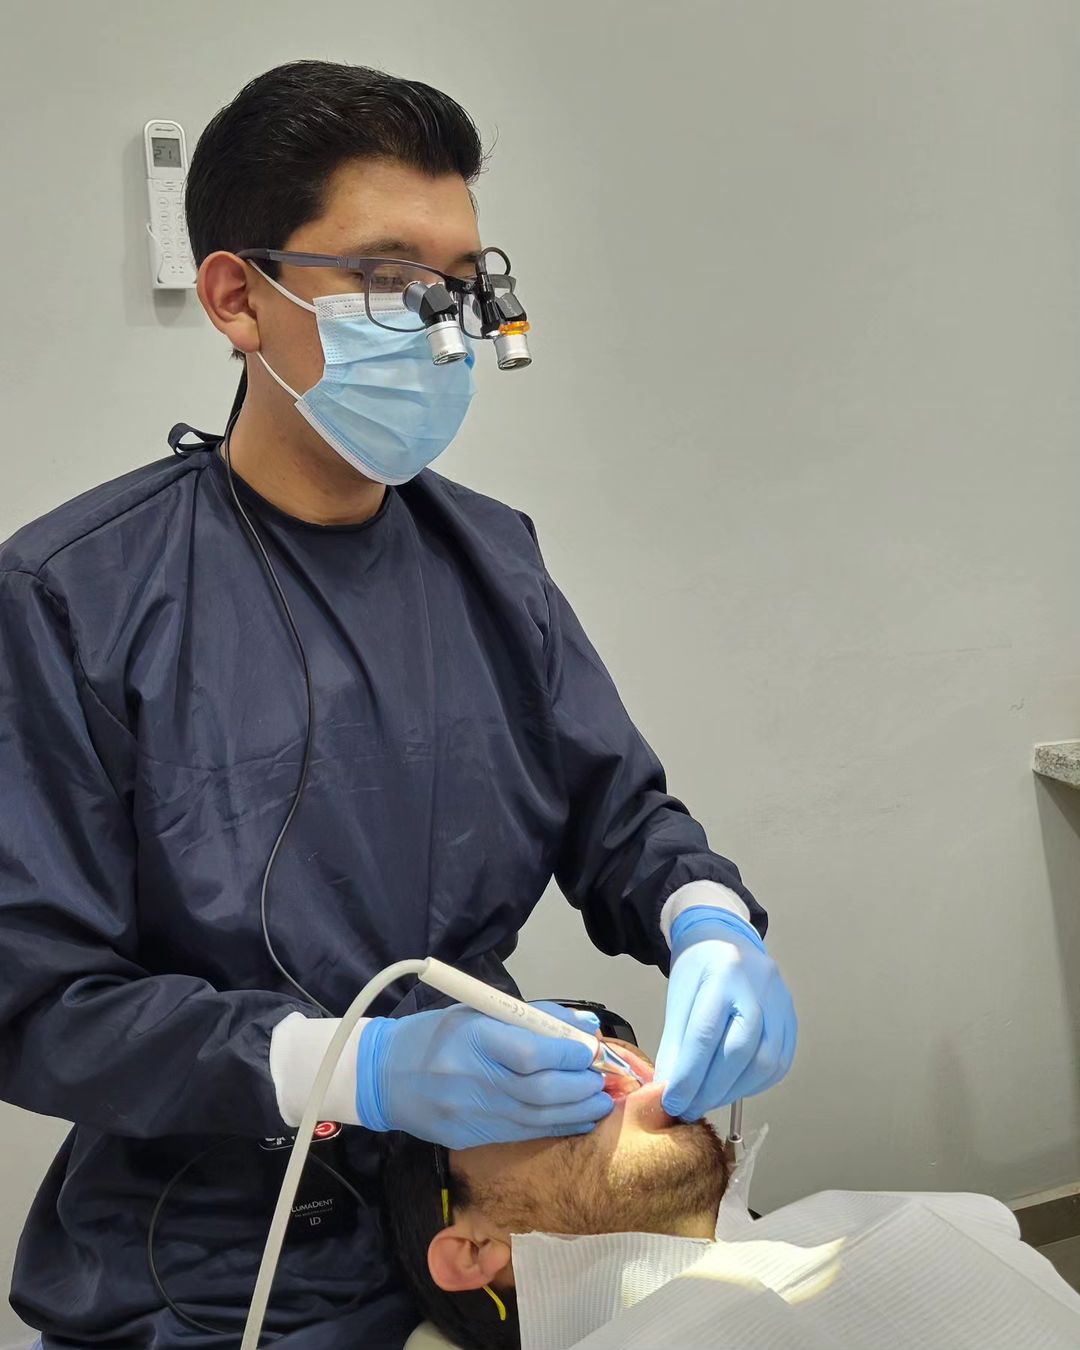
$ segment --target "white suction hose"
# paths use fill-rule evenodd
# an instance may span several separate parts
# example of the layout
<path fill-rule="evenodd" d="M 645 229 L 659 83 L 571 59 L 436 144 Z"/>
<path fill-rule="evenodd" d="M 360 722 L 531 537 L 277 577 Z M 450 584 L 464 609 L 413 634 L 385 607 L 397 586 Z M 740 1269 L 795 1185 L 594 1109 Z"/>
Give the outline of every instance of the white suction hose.
<path fill-rule="evenodd" d="M 257 1350 L 270 1293 L 286 1231 L 312 1138 L 335 1067 L 352 1031 L 376 997 L 397 980 L 409 974 L 421 975 L 427 964 L 426 960 L 405 960 L 385 968 L 364 986 L 344 1015 L 322 1058 L 295 1138 L 268 1234 L 241 1344 L 241 1350 Z"/>

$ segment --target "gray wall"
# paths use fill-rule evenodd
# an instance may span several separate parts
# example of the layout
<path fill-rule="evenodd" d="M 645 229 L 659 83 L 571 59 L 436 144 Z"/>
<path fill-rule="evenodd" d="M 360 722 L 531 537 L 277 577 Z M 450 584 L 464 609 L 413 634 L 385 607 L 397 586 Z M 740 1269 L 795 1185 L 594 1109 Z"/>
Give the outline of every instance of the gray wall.
<path fill-rule="evenodd" d="M 297 55 L 364 61 L 443 85 L 469 107 L 498 153 L 480 188 L 483 237 L 509 247 L 535 320 L 535 367 L 519 377 L 480 370 L 481 397 L 444 470 L 533 514 L 548 557 L 682 794 L 774 914 L 773 949 L 787 970 L 801 1012 L 802 1048 L 791 1078 L 750 1111 L 774 1129 L 757 1196 L 766 1208 L 821 1186 L 979 1188 L 1006 1198 L 1079 1177 L 1077 1034 L 1080 994 L 1080 796 L 1038 789 L 1028 769 L 1032 742 L 1080 736 L 1080 309 L 1080 123 L 1075 96 L 1080 10 L 1065 0 L 759 3 L 366 5 L 354 2 L 8 3 L 0 64 L 5 423 L 0 534 L 82 489 L 160 454 L 173 420 L 220 428 L 237 373 L 193 296 L 151 298 L 146 274 L 140 128 L 149 116 L 178 117 L 192 138 L 247 77 Z M 528 994 L 597 994 L 632 1015 L 647 1043 L 659 1036 L 664 985 L 655 974 L 590 951 L 575 913 L 550 895 L 528 927 L 514 967 Z M 22 1216 L 60 1128 L 7 1108 L 0 1118 L 0 1267 L 10 1260 Z"/>

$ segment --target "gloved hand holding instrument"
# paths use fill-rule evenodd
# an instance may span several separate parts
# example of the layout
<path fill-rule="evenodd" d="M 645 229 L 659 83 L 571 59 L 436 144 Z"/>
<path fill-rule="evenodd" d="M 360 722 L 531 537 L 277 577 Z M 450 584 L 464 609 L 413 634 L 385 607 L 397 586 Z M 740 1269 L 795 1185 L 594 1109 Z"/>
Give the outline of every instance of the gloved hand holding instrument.
<path fill-rule="evenodd" d="M 395 1019 L 375 1018 L 363 1030 L 357 1052 L 357 1112 L 362 1125 L 377 1131 L 398 1129 L 456 1150 L 482 1144 L 585 1133 L 614 1107 L 611 1097 L 603 1092 L 604 1074 L 592 1067 L 597 1049 L 589 1043 L 600 1024 L 594 1015 L 546 1003 L 529 1006 L 587 1034 L 581 1040 L 541 1034 L 525 1025 L 509 1025 L 463 1004 Z"/>

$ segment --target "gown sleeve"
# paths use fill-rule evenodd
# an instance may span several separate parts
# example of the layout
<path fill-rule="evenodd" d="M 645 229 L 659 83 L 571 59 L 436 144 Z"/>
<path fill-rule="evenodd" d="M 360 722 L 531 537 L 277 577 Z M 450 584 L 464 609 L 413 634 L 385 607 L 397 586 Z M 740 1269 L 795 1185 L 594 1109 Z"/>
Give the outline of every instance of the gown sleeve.
<path fill-rule="evenodd" d="M 268 1062 L 271 1031 L 284 1016 L 304 1006 L 285 995 L 254 990 L 220 991 L 195 976 L 151 973 L 139 964 L 135 875 L 136 847 L 128 784 L 115 766 L 134 757 L 134 737 L 97 700 L 82 671 L 63 604 L 34 573 L 0 572 L 0 1095 L 13 1104 L 119 1135 L 143 1138 L 181 1133 L 279 1134 L 282 1124 Z"/>
<path fill-rule="evenodd" d="M 590 939 L 605 954 L 628 954 L 667 971 L 671 955 L 659 922 L 665 901 L 683 886 L 696 881 L 712 881 L 736 894 L 747 905 L 751 922 L 764 934 L 767 916 L 744 885 L 734 863 L 710 850 L 704 829 L 667 790 L 663 766 L 631 720 L 611 678 L 564 596 L 545 573 L 549 618 L 547 641 L 548 682 L 569 809 L 569 819 L 555 874 L 561 890 L 582 913 Z"/>

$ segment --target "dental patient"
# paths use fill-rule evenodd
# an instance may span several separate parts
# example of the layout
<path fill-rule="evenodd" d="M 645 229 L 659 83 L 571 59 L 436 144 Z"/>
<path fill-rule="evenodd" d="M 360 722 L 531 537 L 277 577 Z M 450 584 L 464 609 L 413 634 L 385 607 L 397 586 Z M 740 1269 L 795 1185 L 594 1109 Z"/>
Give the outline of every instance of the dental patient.
<path fill-rule="evenodd" d="M 452 1153 L 400 1134 L 390 1140 L 383 1180 L 391 1242 L 426 1316 L 454 1343 L 471 1350 L 518 1350 L 520 1343 L 511 1255 L 511 1235 L 539 1231 L 573 1235 L 634 1232 L 712 1239 L 729 1170 L 723 1144 L 707 1121 L 689 1124 L 674 1120 L 661 1109 L 662 1084 L 652 1082 L 652 1063 L 638 1048 L 619 1041 L 609 1041 L 646 1083 L 643 1087 L 614 1075 L 605 1077 L 605 1087 L 615 1100 L 614 1110 L 588 1135 L 482 1146 Z M 444 1221 L 441 1190 L 446 1180 L 448 1212 Z"/>
<path fill-rule="evenodd" d="M 1021 1242 L 1015 1219 L 1005 1206 L 985 1196 L 832 1191 L 815 1194 L 751 1222 L 745 1191 L 753 1156 L 731 1172 L 724 1146 L 707 1122 L 676 1122 L 661 1109 L 662 1084 L 652 1082 L 652 1065 L 638 1048 L 614 1042 L 646 1084 L 608 1079 L 615 1108 L 589 1135 L 478 1147 L 453 1153 L 401 1134 L 390 1139 L 384 1172 L 385 1208 L 391 1245 L 423 1312 L 442 1337 L 416 1332 L 423 1347 L 449 1344 L 467 1350 L 608 1350 L 679 1345 L 680 1350 L 866 1350 L 994 1350 L 1026 1345 L 1059 1350 L 1080 1347 L 1080 1300 L 1042 1256 Z"/>

